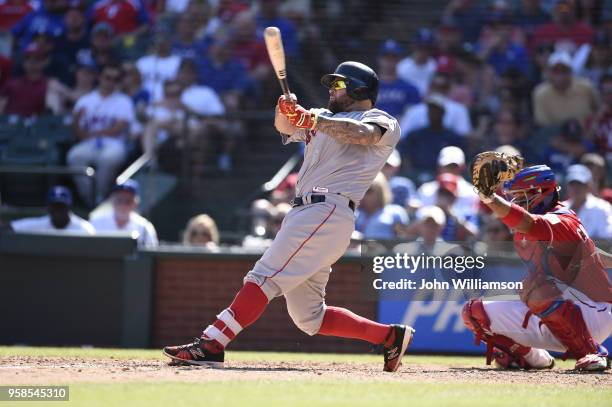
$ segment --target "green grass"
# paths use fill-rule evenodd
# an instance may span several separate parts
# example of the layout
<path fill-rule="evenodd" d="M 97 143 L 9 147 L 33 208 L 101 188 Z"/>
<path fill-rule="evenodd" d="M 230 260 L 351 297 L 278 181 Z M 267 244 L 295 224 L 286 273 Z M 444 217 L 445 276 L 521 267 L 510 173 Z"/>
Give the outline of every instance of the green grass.
<path fill-rule="evenodd" d="M 169 406 L 242 406 L 263 407 L 362 406 L 435 406 L 472 407 L 480 405 L 496 407 L 509 406 L 592 406 L 603 407 L 612 405 L 612 390 L 608 388 L 582 390 L 549 385 L 482 385 L 454 383 L 450 384 L 379 382 L 369 383 L 338 380 L 331 382 L 309 380 L 296 382 L 262 380 L 255 382 L 213 382 L 198 384 L 175 382 L 153 383 L 105 384 L 89 384 L 71 385 L 70 402 L 55 402 L 49 403 L 58 407 L 62 405 L 95 407 L 125 405 L 132 407 Z M 39 406 L 50 404 L 38 402 L 32 403 L 20 402 L 19 406 Z"/>
<path fill-rule="evenodd" d="M 70 402 L 19 402 L 17 406 L 114 406 L 144 407 L 155 406 L 205 406 L 244 407 L 358 406 L 449 406 L 458 407 L 491 406 L 495 407 L 510 406 L 612 406 L 612 388 L 608 379 L 600 387 L 520 384 L 430 383 L 414 382 L 408 376 L 405 381 L 368 380 L 363 378 L 353 379 L 349 376 L 331 379 L 324 376 L 312 379 L 273 380 L 268 377 L 258 380 L 191 383 L 176 381 L 97 384 L 86 383 L 70 385 Z M 27 356 L 69 356 L 90 358 L 161 359 L 159 350 L 142 350 L 77 348 L 0 347 L 0 357 L 20 355 Z M 330 355 L 312 354 L 246 352 L 228 352 L 227 359 L 243 361 L 330 361 Z M 453 357 L 408 355 L 406 361 L 422 364 L 438 364 L 458 366 L 481 366 L 485 363 L 482 357 Z M 380 363 L 380 356 L 370 355 L 334 355 L 333 360 L 341 362 Z M 572 362 L 562 362 L 562 367 L 567 368 L 572 367 Z M 9 404 L 0 402 L 0 407 Z"/>

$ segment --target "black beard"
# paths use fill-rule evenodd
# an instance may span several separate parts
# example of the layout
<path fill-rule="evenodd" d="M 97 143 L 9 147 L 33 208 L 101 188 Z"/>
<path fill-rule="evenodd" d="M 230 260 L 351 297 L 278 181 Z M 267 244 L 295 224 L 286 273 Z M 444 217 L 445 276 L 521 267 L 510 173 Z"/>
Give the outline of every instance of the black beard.
<path fill-rule="evenodd" d="M 341 101 L 337 100 L 330 100 L 328 103 L 327 109 L 331 111 L 331 112 L 335 114 L 341 112 L 346 111 L 346 107 L 347 108 L 349 103 L 342 103 Z"/>

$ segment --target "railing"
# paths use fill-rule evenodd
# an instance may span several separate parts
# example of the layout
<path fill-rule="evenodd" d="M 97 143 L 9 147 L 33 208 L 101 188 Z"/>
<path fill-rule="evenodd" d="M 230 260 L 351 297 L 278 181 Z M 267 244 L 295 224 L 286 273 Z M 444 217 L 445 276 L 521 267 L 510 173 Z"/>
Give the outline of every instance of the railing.
<path fill-rule="evenodd" d="M 21 174 L 44 175 L 57 175 L 80 176 L 84 176 L 90 179 L 92 201 L 95 201 L 95 169 L 91 167 L 83 167 L 79 168 L 60 166 L 36 166 L 16 165 L 12 166 L 0 166 L 0 174 Z M 2 198 L 0 195 L 0 210 L 2 207 Z"/>

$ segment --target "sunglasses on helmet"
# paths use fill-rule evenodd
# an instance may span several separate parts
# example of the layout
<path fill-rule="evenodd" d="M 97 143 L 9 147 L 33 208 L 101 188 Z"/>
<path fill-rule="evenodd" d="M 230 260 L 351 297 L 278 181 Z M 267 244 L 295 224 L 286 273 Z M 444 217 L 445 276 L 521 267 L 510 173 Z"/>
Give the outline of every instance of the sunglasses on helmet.
<path fill-rule="evenodd" d="M 347 89 L 346 83 L 344 80 L 337 80 L 331 84 L 331 88 L 335 90 Z"/>

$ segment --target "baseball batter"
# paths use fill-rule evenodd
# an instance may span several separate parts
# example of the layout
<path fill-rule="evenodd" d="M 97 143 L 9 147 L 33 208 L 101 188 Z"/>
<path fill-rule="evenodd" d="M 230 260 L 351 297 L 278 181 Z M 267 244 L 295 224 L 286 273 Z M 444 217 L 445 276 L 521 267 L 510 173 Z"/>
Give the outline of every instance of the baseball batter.
<path fill-rule="evenodd" d="M 463 318 L 466 326 L 475 333 L 476 337 L 487 344 L 487 364 L 494 358 L 498 366 L 504 368 L 553 368 L 554 360 L 547 350 L 558 351 L 576 359 L 575 370 L 598 371 L 608 368 L 608 352 L 600 343 L 606 340 L 612 331 L 612 288 L 596 248 L 575 213 L 559 202 L 558 188 L 553 171 L 544 164 L 522 169 L 506 186 L 511 202 L 494 193 L 488 196 L 479 189 L 481 199 L 503 223 L 514 231 L 514 241 L 517 252 L 529 269 L 521 294 L 521 301 L 493 301 L 471 300 L 463 308 Z"/>
<path fill-rule="evenodd" d="M 289 314 L 296 325 L 306 333 L 359 339 L 384 346 L 384 371 L 396 371 L 404 354 L 412 339 L 414 330 L 404 325 L 384 325 L 359 316 L 346 309 L 325 305 L 325 290 L 333 264 L 343 255 L 349 244 L 354 227 L 354 210 L 398 142 L 400 134 L 398 122 L 391 115 L 374 108 L 378 91 L 378 77 L 372 69 L 361 63 L 348 61 L 339 65 L 333 74 L 324 75 L 320 82 L 330 90 L 328 108 L 307 110 L 298 104 L 296 98 L 281 96 L 276 107 L 275 126 L 282 136 L 283 143 L 302 142 L 306 144 L 304 161 L 299 174 L 293 208 L 285 218 L 281 228 L 271 246 L 244 279 L 244 285 L 228 308 L 220 312 L 215 321 L 204 330 L 200 338 L 189 344 L 164 348 L 163 353 L 175 362 L 219 367 L 223 365 L 225 347 L 245 328 L 257 320 L 271 300 L 281 295 L 285 297 Z"/>

